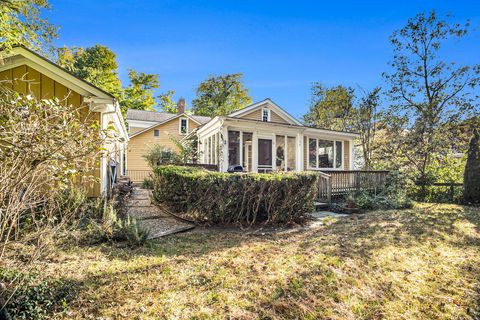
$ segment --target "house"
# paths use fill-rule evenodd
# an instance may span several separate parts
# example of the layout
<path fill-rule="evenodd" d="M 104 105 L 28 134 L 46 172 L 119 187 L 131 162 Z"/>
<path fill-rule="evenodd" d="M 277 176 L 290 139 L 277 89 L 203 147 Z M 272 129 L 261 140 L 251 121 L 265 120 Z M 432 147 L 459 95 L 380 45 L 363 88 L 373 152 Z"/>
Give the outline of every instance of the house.
<path fill-rule="evenodd" d="M 303 126 L 300 122 L 270 99 L 266 99 L 226 116 L 219 116 L 212 118 L 188 115 L 184 111 L 184 101 L 180 100 L 178 114 L 132 110 L 128 110 L 127 117 L 130 133 L 130 139 L 127 156 L 128 175 L 135 181 L 141 181 L 150 170 L 143 156 L 151 145 L 158 144 L 173 148 L 177 148 L 171 138 L 179 140 L 189 135 L 195 135 L 198 139 L 199 163 L 204 164 L 216 165 L 220 171 L 226 172 L 230 166 L 242 166 L 244 171 L 251 172 L 294 171 L 314 170 L 323 171 L 343 171 L 352 169 L 354 157 L 353 148 L 357 134 L 353 133 L 320 129 Z"/>
<path fill-rule="evenodd" d="M 320 171 L 353 170 L 354 150 L 354 140 L 358 135 L 354 133 L 313 128 L 304 126 L 300 122 L 270 99 L 266 99 L 226 116 L 217 116 L 197 129 L 195 133 L 198 137 L 201 163 L 218 165 L 219 171 L 227 171 L 230 166 L 241 165 L 245 171 L 252 172 L 293 171 L 316 170 Z"/>
<path fill-rule="evenodd" d="M 177 114 L 171 113 L 138 110 L 132 109 L 127 110 L 126 120 L 128 124 L 128 130 L 130 134 L 126 161 L 128 170 L 127 174 L 133 181 L 138 182 L 148 175 L 150 168 L 147 162 L 143 157 L 153 145 L 158 144 L 170 149 L 178 151 L 175 141 L 180 141 L 200 126 L 211 120 L 211 117 L 195 116 L 185 113 L 185 99 L 180 99 L 177 105 L 178 110 Z"/>
<path fill-rule="evenodd" d="M 0 66 L 0 80 L 11 80 L 1 84 L 23 94 L 29 94 L 39 99 L 51 99 L 56 98 L 69 104 L 83 109 L 80 116 L 88 114 L 91 119 L 99 123 L 99 131 L 113 126 L 117 139 L 108 141 L 103 147 L 105 151 L 99 159 L 88 159 L 91 164 L 90 172 L 95 179 L 86 183 L 89 197 L 98 197 L 105 194 L 110 183 L 108 177 L 108 161 L 113 159 L 119 164 L 118 169 L 122 173 L 125 167 L 124 152 L 128 139 L 128 135 L 118 103 L 112 95 L 89 83 L 75 76 L 58 65 L 23 46 L 16 46 L 12 52 L 3 54 L 3 60 Z"/>

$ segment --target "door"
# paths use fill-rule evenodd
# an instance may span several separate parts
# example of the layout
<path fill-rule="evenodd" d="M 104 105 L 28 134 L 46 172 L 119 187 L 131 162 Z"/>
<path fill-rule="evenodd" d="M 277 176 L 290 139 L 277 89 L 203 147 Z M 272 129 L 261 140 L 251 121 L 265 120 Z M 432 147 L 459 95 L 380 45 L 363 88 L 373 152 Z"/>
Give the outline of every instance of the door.
<path fill-rule="evenodd" d="M 273 169 L 273 146 L 272 139 L 263 139 L 259 138 L 258 141 L 258 172 L 262 173 L 271 172 Z"/>

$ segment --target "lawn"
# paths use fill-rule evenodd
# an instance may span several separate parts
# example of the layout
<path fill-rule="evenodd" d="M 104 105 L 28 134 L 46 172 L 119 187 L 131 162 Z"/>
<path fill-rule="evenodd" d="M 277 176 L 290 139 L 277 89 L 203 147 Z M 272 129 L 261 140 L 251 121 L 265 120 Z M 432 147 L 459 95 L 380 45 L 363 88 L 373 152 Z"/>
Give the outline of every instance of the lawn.
<path fill-rule="evenodd" d="M 235 230 L 201 229 L 163 239 L 138 249 L 114 248 L 106 244 L 97 246 L 68 246 L 37 267 L 43 277 L 63 278 L 78 284 L 78 297 L 69 304 L 68 311 L 56 316 L 65 318 L 108 319 L 350 319 L 468 319 L 480 316 L 480 210 L 461 206 L 424 204 L 410 210 L 394 211 L 380 211 L 336 220 L 332 219 L 319 227 L 279 231 L 269 230 Z"/>

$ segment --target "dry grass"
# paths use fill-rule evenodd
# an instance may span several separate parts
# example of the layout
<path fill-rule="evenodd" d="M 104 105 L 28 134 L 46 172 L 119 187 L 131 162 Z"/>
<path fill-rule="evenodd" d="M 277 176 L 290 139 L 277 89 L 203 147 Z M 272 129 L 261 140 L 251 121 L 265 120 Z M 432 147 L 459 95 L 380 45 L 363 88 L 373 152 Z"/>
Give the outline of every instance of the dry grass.
<path fill-rule="evenodd" d="M 96 247 L 71 247 L 60 252 L 39 267 L 44 276 L 69 279 L 77 282 L 79 286 L 78 299 L 70 305 L 70 312 L 57 317 L 74 318 L 131 319 L 363 319 L 468 319 L 480 316 L 480 210 L 452 205 L 423 205 L 411 210 L 375 212 L 361 216 L 329 221 L 326 225 L 313 229 L 284 232 L 252 233 L 212 230 L 202 230 L 170 237 L 136 250 L 100 246 Z"/>

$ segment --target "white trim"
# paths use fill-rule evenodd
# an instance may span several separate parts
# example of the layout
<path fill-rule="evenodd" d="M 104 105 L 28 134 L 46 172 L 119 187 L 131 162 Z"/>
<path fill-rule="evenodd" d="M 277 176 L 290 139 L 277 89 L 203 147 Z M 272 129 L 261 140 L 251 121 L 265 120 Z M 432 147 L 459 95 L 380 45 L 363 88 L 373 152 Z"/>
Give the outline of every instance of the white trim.
<path fill-rule="evenodd" d="M 263 122 L 270 122 L 271 120 L 271 110 L 268 108 L 262 108 L 261 111 L 261 119 L 259 119 Z M 264 121 L 264 112 L 267 111 L 267 121 Z"/>
<path fill-rule="evenodd" d="M 179 120 L 179 134 L 182 135 L 188 135 L 189 131 L 189 129 L 188 118 L 186 117 L 180 117 Z M 184 132 L 182 132 L 182 120 L 185 120 L 186 122 L 186 129 L 185 127 L 186 131 Z"/>
<path fill-rule="evenodd" d="M 342 140 L 329 139 L 329 138 L 318 137 L 306 136 L 307 138 L 307 166 L 306 170 L 340 170 L 338 171 L 344 170 L 345 165 L 344 148 L 344 141 Z M 319 167 L 318 158 L 319 140 L 324 140 L 333 142 L 333 166 L 332 168 L 326 167 Z M 310 139 L 315 139 L 316 143 L 316 165 L 317 166 L 313 167 L 310 165 Z M 336 163 L 336 142 L 341 142 L 342 144 L 342 152 L 341 154 L 342 158 L 342 162 L 340 167 L 339 168 L 335 167 Z"/>
<path fill-rule="evenodd" d="M 271 107 L 281 116 L 290 123 L 292 124 L 301 125 L 301 123 L 291 115 L 278 105 L 271 100 L 272 99 L 267 98 L 267 99 L 261 101 L 253 104 L 230 114 L 229 117 L 238 117 L 253 112 L 256 108 L 265 104 L 267 104 Z"/>

